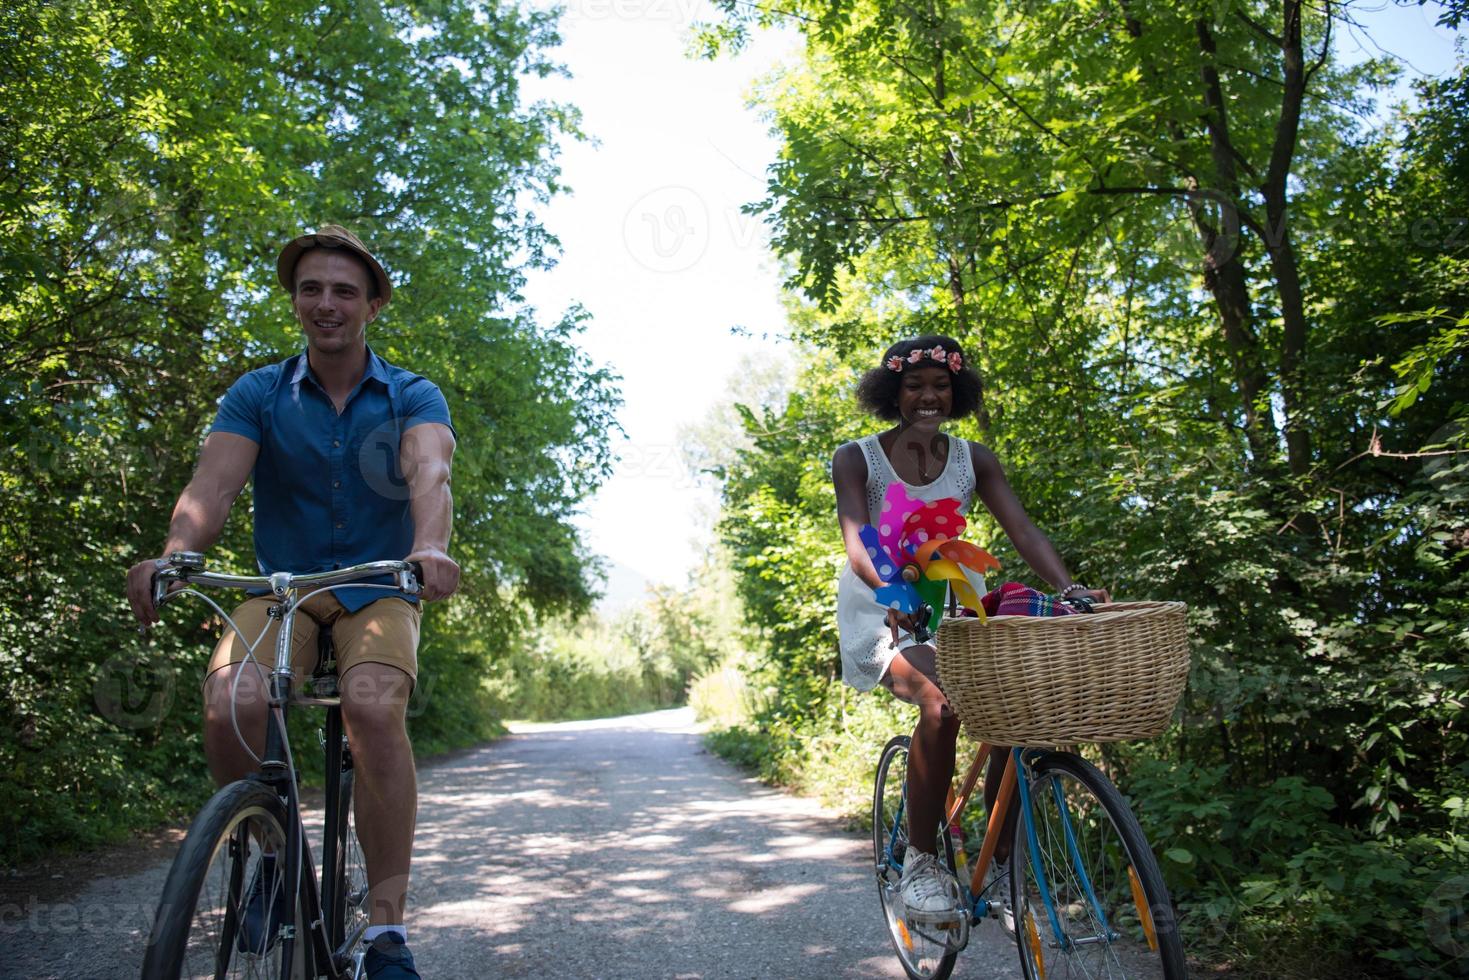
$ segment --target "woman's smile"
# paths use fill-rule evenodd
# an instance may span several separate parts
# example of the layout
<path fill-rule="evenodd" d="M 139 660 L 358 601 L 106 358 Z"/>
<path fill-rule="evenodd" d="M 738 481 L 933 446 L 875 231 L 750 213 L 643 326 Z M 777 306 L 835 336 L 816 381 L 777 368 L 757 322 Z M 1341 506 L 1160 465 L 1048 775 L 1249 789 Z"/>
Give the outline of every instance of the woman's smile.
<path fill-rule="evenodd" d="M 935 365 L 912 366 L 905 371 L 897 393 L 897 405 L 899 413 L 908 424 L 924 423 L 931 424 L 945 420 L 952 410 L 953 394 L 951 373 L 948 368 Z"/>

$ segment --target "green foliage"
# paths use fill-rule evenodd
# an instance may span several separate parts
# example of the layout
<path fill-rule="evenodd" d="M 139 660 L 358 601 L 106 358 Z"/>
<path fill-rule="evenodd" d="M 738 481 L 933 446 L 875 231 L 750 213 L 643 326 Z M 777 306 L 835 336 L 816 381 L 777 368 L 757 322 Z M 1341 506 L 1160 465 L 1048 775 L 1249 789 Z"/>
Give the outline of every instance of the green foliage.
<path fill-rule="evenodd" d="M 753 770 L 764 779 L 816 797 L 853 821 L 864 819 L 870 809 L 872 782 L 880 749 L 895 734 L 911 731 L 917 712 L 883 692 L 862 696 L 836 681 L 828 681 L 823 715 L 816 718 L 795 718 L 789 711 L 783 718 L 756 703 L 752 717 L 730 724 L 716 725 L 706 738 L 711 749 L 731 762 Z"/>
<path fill-rule="evenodd" d="M 738 663 L 717 663 L 694 679 L 689 688 L 689 704 L 698 720 L 709 724 L 718 730 L 732 729 L 746 723 L 759 709 L 758 697 L 748 681 L 746 670 Z"/>
<path fill-rule="evenodd" d="M 593 615 L 573 624 L 556 624 L 537 634 L 532 642 L 497 659 L 489 687 L 499 715 L 509 719 L 540 721 L 593 718 L 647 711 L 669 706 L 677 689 L 674 680 L 641 659 L 624 635 L 634 616 L 610 622 Z"/>
<path fill-rule="evenodd" d="M 300 340 L 272 267 L 280 244 L 304 228 L 335 220 L 355 229 L 385 262 L 399 288 L 368 334 L 375 351 L 442 386 L 457 427 L 455 554 L 465 570 L 465 588 L 450 608 L 426 616 L 420 658 L 424 696 L 411 727 L 421 749 L 461 744 L 496 730 L 480 679 L 526 616 L 579 611 L 591 601 L 570 512 L 609 471 L 605 436 L 617 401 L 610 377 L 576 348 L 580 310 L 542 320 L 519 297 L 526 270 L 548 263 L 554 245 L 532 210 L 559 190 L 555 140 L 576 133 L 576 114 L 561 105 L 520 103 L 519 78 L 557 71 L 543 52 L 556 43 L 553 14 L 464 0 L 430 3 L 124 1 L 90 4 L 21 0 L 0 10 L 0 139 L 6 162 L 0 182 L 0 548 L 13 567 L 0 589 L 0 763 L 9 775 L 0 793 L 0 861 L 11 862 L 53 846 L 107 837 L 190 809 L 207 788 L 198 738 L 198 682 L 213 634 L 203 608 L 178 606 L 147 644 L 138 639 L 122 598 L 122 569 L 157 549 L 218 397 L 239 374 L 299 349 Z M 217 567 L 249 568 L 249 508 L 239 505 L 211 559 Z"/>
<path fill-rule="evenodd" d="M 1385 326 L 1425 321 L 1444 324 L 1439 332 L 1422 345 L 1407 352 L 1403 358 L 1393 365 L 1393 371 L 1403 382 L 1396 397 L 1391 404 L 1391 413 L 1396 416 L 1413 405 L 1417 398 L 1432 386 L 1434 376 L 1440 364 L 1469 350 L 1469 316 L 1454 318 L 1447 317 L 1445 309 L 1436 309 L 1415 313 L 1389 314 L 1379 318 L 1378 322 Z"/>
<path fill-rule="evenodd" d="M 655 710 L 682 702 L 688 677 L 671 666 L 676 653 L 654 639 L 649 609 L 635 609 L 608 621 L 593 614 L 573 623 L 557 623 L 537 634 L 533 642 L 497 659 L 490 684 L 497 714 L 507 718 L 534 721 L 593 718 Z"/>
<path fill-rule="evenodd" d="M 500 717 L 538 721 L 601 717 L 682 705 L 701 680 L 719 674 L 718 665 L 739 660 L 742 640 L 723 553 L 715 547 L 684 589 L 652 588 L 642 603 L 610 616 L 592 614 L 578 620 L 562 619 L 551 622 L 524 645 L 514 647 L 496 659 L 487 687 Z"/>
<path fill-rule="evenodd" d="M 1319 953 L 1345 949 L 1340 938 L 1349 935 L 1385 969 L 1420 976 L 1436 975 L 1441 963 L 1435 941 L 1450 938 L 1452 925 L 1424 923 L 1444 882 L 1462 874 L 1469 859 L 1469 842 L 1462 835 L 1361 838 L 1331 819 L 1332 796 L 1299 776 L 1282 777 L 1264 785 L 1228 787 L 1226 769 L 1146 759 L 1130 771 L 1128 785 L 1139 806 L 1139 814 L 1175 889 L 1209 896 L 1188 904 L 1187 930 L 1239 955 L 1258 954 L 1289 936 L 1293 947 Z M 1309 970 L 1307 958 L 1287 956 L 1272 964 L 1260 963 L 1261 975 L 1280 976 L 1353 969 L 1344 955 Z M 1400 939 L 1426 930 L 1442 929 L 1405 948 Z"/>
<path fill-rule="evenodd" d="M 1462 821 L 1469 755 L 1462 719 L 1469 692 L 1469 459 L 1464 456 L 1469 376 L 1457 312 L 1469 308 L 1469 241 L 1457 232 L 1469 210 L 1469 76 L 1420 85 L 1420 108 L 1373 130 L 1363 100 L 1391 74 L 1385 65 L 1311 67 L 1296 120 L 1285 109 L 1281 9 L 1301 10 L 1311 65 L 1340 6 L 955 2 L 919 8 L 860 0 L 782 7 L 806 39 L 806 58 L 769 80 L 759 95 L 783 144 L 759 210 L 800 294 L 790 316 L 805 368 L 783 401 L 746 408 L 747 445 L 724 468 L 720 533 L 734 554 L 741 596 L 764 649 L 750 684 L 765 691 L 754 719 L 714 744 L 795 786 L 858 778 L 898 716 L 861 728 L 839 685 L 832 598 L 841 556 L 827 461 L 840 443 L 881 426 L 857 418 L 851 385 L 892 338 L 931 331 L 956 335 L 985 379 L 984 412 L 953 430 L 995 448 L 1019 497 L 1079 578 L 1123 597 L 1177 598 L 1189 603 L 1195 662 L 1175 723 L 1160 740 L 1100 753 L 1154 836 L 1195 955 L 1233 961 L 1248 976 L 1426 975 L 1461 965 L 1462 938 L 1450 921 L 1467 870 Z M 969 535 L 1001 558 L 1004 579 L 1031 578 L 991 518 L 976 507 Z M 733 34 L 784 14 L 728 5 Z M 1277 957 L 1278 949 L 1342 950 L 1340 957 Z"/>

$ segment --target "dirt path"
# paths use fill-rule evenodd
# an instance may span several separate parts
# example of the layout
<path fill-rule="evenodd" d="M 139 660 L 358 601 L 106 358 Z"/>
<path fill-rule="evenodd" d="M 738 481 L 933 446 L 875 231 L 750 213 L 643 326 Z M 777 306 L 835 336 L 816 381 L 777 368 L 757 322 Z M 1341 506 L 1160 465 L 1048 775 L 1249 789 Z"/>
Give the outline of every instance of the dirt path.
<path fill-rule="evenodd" d="M 621 978 L 783 978 L 902 977 L 881 928 L 866 836 L 849 831 L 813 802 L 779 793 L 750 780 L 704 750 L 687 709 L 598 721 L 520 727 L 512 736 L 422 769 L 410 931 L 421 972 L 431 980 L 490 977 Z M 4 977 L 135 978 L 154 904 L 175 844 L 167 840 L 118 874 L 101 876 L 69 895 L 58 882 L 0 902 L 0 930 L 8 954 Z M 1007 977 L 1018 970 L 1012 945 L 991 922 L 979 930 L 959 961 L 956 977 Z"/>

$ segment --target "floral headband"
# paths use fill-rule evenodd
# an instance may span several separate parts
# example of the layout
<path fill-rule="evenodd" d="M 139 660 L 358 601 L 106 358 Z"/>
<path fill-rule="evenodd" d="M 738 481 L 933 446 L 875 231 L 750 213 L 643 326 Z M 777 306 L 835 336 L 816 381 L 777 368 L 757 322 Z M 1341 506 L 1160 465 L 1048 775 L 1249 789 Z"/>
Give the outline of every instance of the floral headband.
<path fill-rule="evenodd" d="M 963 365 L 962 355 L 957 351 L 947 352 L 941 345 L 929 349 L 919 348 L 912 350 L 906 357 L 894 356 L 887 359 L 884 366 L 896 373 L 901 373 L 904 369 L 905 364 L 916 364 L 925 359 L 947 366 L 953 374 L 959 372 Z"/>

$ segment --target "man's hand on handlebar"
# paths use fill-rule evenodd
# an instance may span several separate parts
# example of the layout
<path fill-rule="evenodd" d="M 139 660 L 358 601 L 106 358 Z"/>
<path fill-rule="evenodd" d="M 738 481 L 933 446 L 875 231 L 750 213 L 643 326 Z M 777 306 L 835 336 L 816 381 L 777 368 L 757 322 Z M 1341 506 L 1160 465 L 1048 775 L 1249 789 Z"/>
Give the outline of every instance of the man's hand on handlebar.
<path fill-rule="evenodd" d="M 419 563 L 422 569 L 420 598 L 431 601 L 447 598 L 457 590 L 460 576 L 460 567 L 444 552 L 437 549 L 421 549 L 408 555 L 404 560 Z"/>
<path fill-rule="evenodd" d="M 167 564 L 165 558 L 143 560 L 130 567 L 126 575 L 126 592 L 133 613 L 144 629 L 158 623 L 160 618 L 153 600 L 154 580 L 159 570 Z M 183 588 L 182 583 L 174 582 L 170 588 Z"/>

